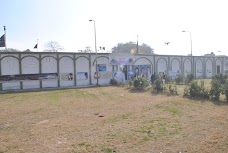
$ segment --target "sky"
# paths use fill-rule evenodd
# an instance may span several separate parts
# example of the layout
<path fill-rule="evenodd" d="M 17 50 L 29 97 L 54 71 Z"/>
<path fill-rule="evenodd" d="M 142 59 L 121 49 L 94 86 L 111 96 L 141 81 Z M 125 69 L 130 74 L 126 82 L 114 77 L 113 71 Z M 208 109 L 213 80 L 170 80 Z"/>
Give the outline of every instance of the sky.
<path fill-rule="evenodd" d="M 94 22 L 89 22 L 90 19 L 95 20 L 96 27 L 97 49 L 101 46 L 106 48 L 106 52 L 110 52 L 113 47 L 120 43 L 133 42 L 137 42 L 137 34 L 139 46 L 144 43 L 152 47 L 156 54 L 169 55 L 186 55 L 191 54 L 190 31 L 192 38 L 192 54 L 196 56 L 202 55 L 213 52 L 217 55 L 226 54 L 227 56 L 228 47 L 227 43 L 228 39 L 228 25 L 227 16 L 228 12 L 226 0 L 0 0 L 1 15 L 0 24 L 0 35 L 4 34 L 3 26 L 6 26 L 6 42 L 7 48 L 13 48 L 21 50 L 29 49 L 35 51 L 37 50 L 32 48 L 36 45 L 38 38 L 38 51 L 41 52 L 45 49 L 45 44 L 51 41 L 56 41 L 64 48 L 64 52 L 76 52 L 89 46 L 93 51 L 95 50 L 94 29 Z M 167 46 L 165 42 L 171 42 Z M 181 32 L 184 30 L 190 32 Z"/>

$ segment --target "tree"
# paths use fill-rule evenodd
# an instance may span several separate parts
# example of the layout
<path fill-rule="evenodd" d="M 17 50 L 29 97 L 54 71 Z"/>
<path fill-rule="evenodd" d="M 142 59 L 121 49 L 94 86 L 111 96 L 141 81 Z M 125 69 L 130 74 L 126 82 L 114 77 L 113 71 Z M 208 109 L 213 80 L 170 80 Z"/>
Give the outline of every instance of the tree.
<path fill-rule="evenodd" d="M 63 50 L 63 47 L 59 45 L 59 43 L 55 41 L 51 41 L 49 42 L 44 46 L 47 48 L 43 51 L 54 52 L 58 52 Z"/>
<path fill-rule="evenodd" d="M 4 49 L 0 50 L 0 52 L 20 52 L 20 50 L 12 48 L 6 48 L 8 49 Z"/>
<path fill-rule="evenodd" d="M 130 53 L 132 49 L 134 49 L 136 54 L 137 52 L 137 44 L 133 42 L 129 42 L 124 44 L 122 43 L 118 43 L 116 47 L 115 45 L 112 49 L 113 54 L 114 53 L 117 52 L 126 53 Z M 142 45 L 138 45 L 138 54 L 154 54 L 154 49 L 152 48 L 148 45 L 143 43 Z"/>
<path fill-rule="evenodd" d="M 22 52 L 31 52 L 31 50 L 29 49 L 27 49 Z"/>

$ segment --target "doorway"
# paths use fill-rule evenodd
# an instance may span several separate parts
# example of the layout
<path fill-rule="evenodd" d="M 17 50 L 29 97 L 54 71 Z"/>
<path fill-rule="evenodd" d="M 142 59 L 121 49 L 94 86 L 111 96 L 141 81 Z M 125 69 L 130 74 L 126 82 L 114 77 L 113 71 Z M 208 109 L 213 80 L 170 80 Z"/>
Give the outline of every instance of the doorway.
<path fill-rule="evenodd" d="M 217 65 L 217 74 L 220 74 L 221 73 L 220 66 L 221 65 Z"/>

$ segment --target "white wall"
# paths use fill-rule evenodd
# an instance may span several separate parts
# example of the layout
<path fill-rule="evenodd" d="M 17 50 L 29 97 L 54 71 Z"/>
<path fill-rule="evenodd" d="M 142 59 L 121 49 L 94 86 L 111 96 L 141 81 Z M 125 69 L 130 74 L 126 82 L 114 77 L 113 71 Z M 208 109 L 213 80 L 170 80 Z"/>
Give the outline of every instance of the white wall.
<path fill-rule="evenodd" d="M 157 62 L 157 69 L 158 75 L 159 73 L 163 73 L 167 74 L 168 73 L 167 70 L 167 60 L 163 58 L 159 58 Z"/>
<path fill-rule="evenodd" d="M 196 78 L 202 78 L 203 76 L 203 63 L 201 59 L 197 59 L 195 63 L 196 65 L 195 71 L 196 75 Z"/>
<path fill-rule="evenodd" d="M 186 78 L 188 74 L 191 74 L 191 60 L 188 58 L 187 57 L 184 61 L 184 75 Z"/>
<path fill-rule="evenodd" d="M 76 61 L 76 66 L 75 64 L 76 68 L 76 76 L 77 74 L 77 73 L 84 72 L 85 72 L 89 75 L 88 76 L 90 75 L 89 68 L 89 61 L 88 57 L 80 56 L 82 57 L 78 57 Z M 89 85 L 90 81 L 89 83 L 89 76 L 88 79 L 81 79 L 77 77 L 77 83 L 76 81 L 77 86 L 84 86 Z"/>
<path fill-rule="evenodd" d="M 212 76 L 213 71 L 212 70 L 212 59 L 207 59 L 206 62 L 206 78 L 211 78 Z"/>
<path fill-rule="evenodd" d="M 1 60 L 1 74 L 4 75 L 12 75 L 19 74 L 19 62 L 17 58 L 13 57 L 6 57 Z M 3 90 L 20 89 L 20 82 L 11 82 L 7 83 L 2 83 L 2 86 Z"/>
<path fill-rule="evenodd" d="M 92 84 L 95 85 L 97 80 L 94 77 L 94 72 L 96 72 L 95 54 L 66 53 L 4 53 L 0 53 L 0 59 L 1 75 L 31 74 L 44 73 L 59 73 L 60 87 L 76 86 L 85 86 Z M 193 57 L 195 61 L 191 65 L 191 63 L 191 57 L 186 56 L 152 55 L 135 55 L 135 61 L 134 65 L 151 65 L 151 72 L 154 73 L 165 72 L 167 75 L 170 70 L 176 71 L 180 70 L 186 76 L 192 72 L 191 66 L 194 65 L 194 73 L 197 78 L 201 78 L 205 76 L 210 79 L 214 73 L 215 75 L 218 64 L 220 67 L 220 72 L 224 73 L 222 69 L 227 69 L 226 62 L 222 62 L 224 57 L 207 57 L 203 56 L 199 57 Z M 97 64 L 104 64 L 106 67 L 106 72 L 112 73 L 112 65 L 109 64 L 109 54 L 97 54 Z M 20 85 L 21 85 L 19 81 L 13 81 L 15 82 L 2 83 L 2 90 L 16 89 L 20 89 Z M 23 89 L 40 88 L 40 81 L 23 81 L 22 84 Z M 52 87 L 58 87 L 58 80 L 44 80 L 41 84 L 43 88 Z M 84 80 L 77 78 L 77 72 L 87 72 L 89 77 L 89 78 Z M 67 74 L 71 73 L 74 75 L 73 80 L 61 80 L 61 74 Z M 110 79 L 99 78 L 99 85 L 109 84 Z M 128 70 L 132 69 L 132 66 L 128 66 Z M 116 71 L 118 66 L 113 66 Z M 21 69 L 18 67 L 21 63 Z M 74 61 L 76 58 L 75 64 L 74 66 Z M 59 66 L 59 71 L 58 69 L 58 64 Z M 21 59 L 21 62 L 18 60 Z M 41 57 L 41 61 L 39 60 Z M 74 80 L 76 77 L 76 81 Z"/>
<path fill-rule="evenodd" d="M 49 56 L 47 57 L 43 57 L 41 61 L 41 71 L 42 69 L 41 73 L 57 73 L 57 61 L 55 57 L 53 56 Z M 43 88 L 52 87 L 57 87 L 58 85 L 58 80 L 43 80 L 42 82 L 42 86 Z"/>
<path fill-rule="evenodd" d="M 72 73 L 74 75 L 75 75 L 74 73 L 73 58 L 72 60 L 73 57 L 71 56 L 72 58 L 64 56 L 63 55 L 59 57 L 62 59 L 60 59 L 59 64 L 60 81 L 60 86 L 63 87 L 70 86 L 74 86 L 74 78 L 73 76 L 73 80 L 63 80 L 61 79 L 61 75 Z"/>
<path fill-rule="evenodd" d="M 28 57 L 24 57 L 21 62 L 22 68 L 22 74 L 38 74 L 39 72 L 39 60 L 37 58 L 39 57 L 35 57 L 27 56 Z M 34 81 L 29 80 L 27 81 L 23 81 L 23 89 L 35 88 L 39 88 L 40 86 L 40 82 L 36 80 Z"/>

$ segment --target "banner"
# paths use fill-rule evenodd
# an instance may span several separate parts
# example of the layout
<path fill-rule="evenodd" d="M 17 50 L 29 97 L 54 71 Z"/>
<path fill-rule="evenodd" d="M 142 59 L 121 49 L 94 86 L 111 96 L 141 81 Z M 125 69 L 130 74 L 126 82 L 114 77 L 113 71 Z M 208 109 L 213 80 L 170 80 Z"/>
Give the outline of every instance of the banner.
<path fill-rule="evenodd" d="M 57 80 L 58 78 L 58 73 L 43 73 L 39 74 L 26 74 L 10 75 L 1 75 L 0 78 L 0 83 L 10 82 L 27 81 L 42 80 Z"/>
<path fill-rule="evenodd" d="M 88 80 L 88 72 L 77 72 L 77 80 Z"/>
<path fill-rule="evenodd" d="M 142 77 L 143 76 L 148 79 L 150 79 L 151 73 L 151 65 L 134 65 L 134 77 L 141 76 Z"/>
<path fill-rule="evenodd" d="M 60 75 L 60 79 L 64 81 L 69 81 L 73 80 L 73 73 L 61 73 Z"/>
<path fill-rule="evenodd" d="M 98 71 L 106 71 L 106 65 L 104 64 L 98 64 Z"/>
<path fill-rule="evenodd" d="M 134 55 L 133 55 L 129 53 L 111 53 L 113 54 L 109 54 L 109 63 L 112 65 L 133 65 L 134 63 Z"/>

